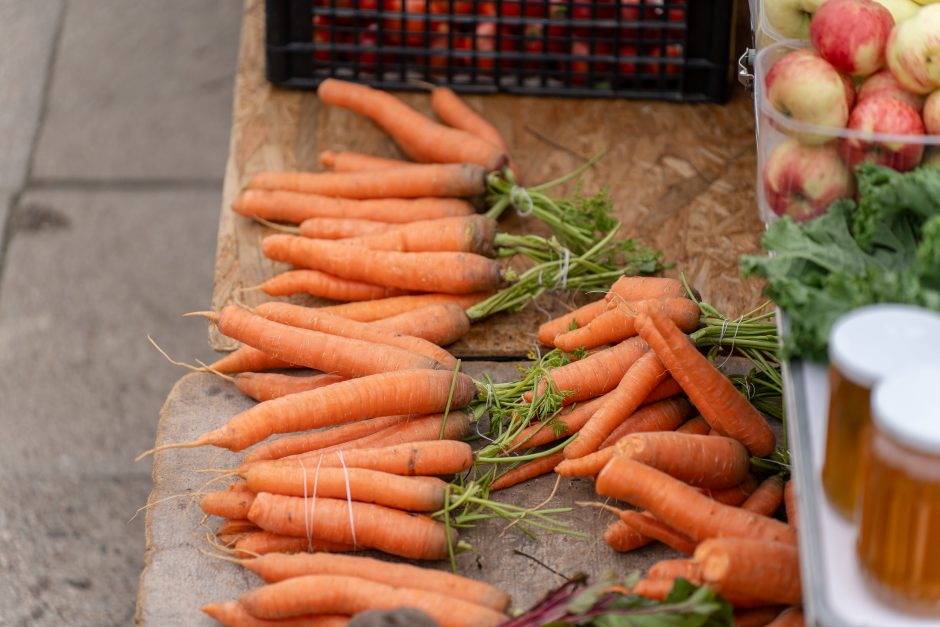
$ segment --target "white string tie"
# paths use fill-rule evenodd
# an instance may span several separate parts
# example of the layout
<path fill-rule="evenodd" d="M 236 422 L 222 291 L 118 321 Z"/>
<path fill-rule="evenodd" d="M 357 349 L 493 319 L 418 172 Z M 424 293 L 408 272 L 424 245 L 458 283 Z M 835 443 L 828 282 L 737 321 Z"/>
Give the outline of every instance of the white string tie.
<path fill-rule="evenodd" d="M 532 214 L 534 210 L 534 203 L 527 189 L 519 186 L 513 186 L 510 191 L 509 196 L 510 201 L 515 208 L 517 213 L 521 217 L 526 217 Z M 520 209 L 524 205 L 526 209 Z"/>
<path fill-rule="evenodd" d="M 352 503 L 350 483 L 347 467 L 345 463 L 342 451 L 338 451 L 338 458 L 343 469 L 344 474 L 347 500 L 349 515 L 349 519 L 353 545 L 354 549 L 357 547 L 357 543 L 353 512 Z"/>
<path fill-rule="evenodd" d="M 559 284 L 562 289 L 566 289 L 569 270 L 570 268 L 570 250 L 564 247 L 562 260 L 560 262 L 561 266 L 559 271 L 561 275 L 559 278 Z"/>

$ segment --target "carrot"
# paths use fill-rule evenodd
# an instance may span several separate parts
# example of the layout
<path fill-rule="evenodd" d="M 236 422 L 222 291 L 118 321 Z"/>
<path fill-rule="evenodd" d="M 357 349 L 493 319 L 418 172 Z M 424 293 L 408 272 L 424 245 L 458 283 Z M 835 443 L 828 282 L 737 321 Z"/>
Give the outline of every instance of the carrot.
<path fill-rule="evenodd" d="M 339 552 L 348 552 L 360 549 L 351 545 L 323 540 L 286 536 L 263 530 L 246 534 L 235 543 L 236 552 L 249 556 L 273 553 L 298 553 L 312 551 Z"/>
<path fill-rule="evenodd" d="M 750 457 L 743 445 L 731 438 L 670 432 L 633 433 L 618 441 L 615 447 L 615 454 L 657 469 L 690 485 L 715 489 L 729 488 L 739 484 L 748 473 L 750 466 Z M 773 512 L 760 512 L 766 515 Z"/>
<path fill-rule="evenodd" d="M 805 617 L 802 609 L 798 607 L 790 607 L 779 614 L 775 620 L 767 624 L 767 627 L 803 627 L 805 624 Z"/>
<path fill-rule="evenodd" d="M 765 605 L 767 606 L 744 609 L 738 609 L 734 611 L 734 627 L 766 627 L 771 624 L 780 614 L 783 608 L 778 605 Z"/>
<path fill-rule="evenodd" d="M 275 369 L 282 369 L 295 368 L 299 366 L 283 361 L 265 353 L 251 346 L 243 344 L 233 351 L 210 364 L 211 369 L 224 374 L 246 372 L 257 372 Z"/>
<path fill-rule="evenodd" d="M 687 332 L 693 331 L 699 325 L 700 311 L 696 303 L 686 298 L 672 298 L 668 299 L 654 299 L 622 303 L 617 303 L 582 327 L 562 333 L 555 337 L 554 345 L 563 351 L 571 352 L 579 348 L 589 349 L 606 344 L 616 343 L 637 334 L 635 326 L 636 315 L 655 309 L 673 320 L 680 329 Z"/>
<path fill-rule="evenodd" d="M 500 170 L 507 163 L 507 157 L 503 149 L 467 132 L 441 125 L 413 109 L 391 94 L 362 85 L 329 78 L 320 83 L 317 89 L 318 97 L 327 104 L 349 109 L 372 120 L 390 135 L 403 152 L 416 161 L 438 163 L 479 164 L 488 172 Z"/>
<path fill-rule="evenodd" d="M 386 287 L 365 282 L 340 278 L 318 270 L 302 269 L 300 270 L 291 270 L 279 273 L 259 284 L 258 288 L 270 296 L 279 297 L 300 294 L 308 294 L 318 297 L 336 301 L 366 301 L 405 295 L 410 293 L 406 290 Z"/>
<path fill-rule="evenodd" d="M 625 275 L 621 277 L 613 284 L 605 297 L 605 301 L 630 302 L 652 299 L 669 298 L 681 298 L 687 296 L 685 288 L 681 281 L 673 278 L 629 276 Z"/>
<path fill-rule="evenodd" d="M 685 579 L 697 585 L 701 585 L 701 579 L 698 565 L 689 559 L 664 559 L 654 564 L 649 570 L 647 576 L 648 579 L 673 579 L 680 577 Z"/>
<path fill-rule="evenodd" d="M 690 419 L 676 429 L 676 432 L 700 435 L 707 435 L 710 428 L 707 422 L 700 416 L 696 416 Z"/>
<path fill-rule="evenodd" d="M 207 493 L 200 499 L 200 507 L 205 514 L 232 519 L 246 519 L 248 511 L 255 498 L 255 492 L 244 490 L 220 490 Z"/>
<path fill-rule="evenodd" d="M 465 200 L 456 198 L 381 198 L 360 200 L 334 197 L 326 195 L 301 193 L 295 191 L 248 189 L 242 192 L 232 205 L 233 211 L 241 215 L 299 224 L 310 218 L 340 218 L 365 219 L 389 223 L 404 223 L 420 220 L 472 214 L 476 212 L 472 205 Z"/>
<path fill-rule="evenodd" d="M 574 326 L 578 328 L 583 327 L 596 317 L 607 311 L 607 302 L 602 299 L 583 306 L 557 318 L 548 321 L 538 327 L 538 340 L 542 345 L 554 346 L 555 337 L 569 330 Z"/>
<path fill-rule="evenodd" d="M 258 493 L 248 513 L 248 519 L 263 529 L 287 536 L 306 537 L 371 548 L 410 559 L 442 559 L 448 556 L 448 542 L 455 541 L 457 535 L 442 524 L 426 516 L 407 513 L 390 507 L 341 499 L 325 498 L 308 499 L 264 493 Z"/>
<path fill-rule="evenodd" d="M 616 388 L 581 429 L 575 439 L 565 447 L 564 454 L 567 459 L 582 457 L 597 450 L 600 445 L 615 428 L 622 423 L 640 406 L 642 402 L 667 375 L 665 367 L 654 353 L 648 352 L 639 358 L 627 371 Z"/>
<path fill-rule="evenodd" d="M 769 602 L 790 605 L 799 604 L 802 600 L 799 566 L 799 556 L 797 548 L 789 543 L 737 537 L 733 538 L 714 538 L 703 541 L 695 551 L 694 560 L 700 567 L 703 581 L 722 595 L 727 593 L 763 599 Z"/>
<path fill-rule="evenodd" d="M 319 160 L 323 167 L 339 172 L 371 171 L 397 168 L 413 164 L 412 162 L 396 159 L 378 157 L 360 152 L 346 151 L 335 152 L 331 150 L 327 150 L 320 153 Z"/>
<path fill-rule="evenodd" d="M 318 374 L 297 376 L 275 373 L 242 372 L 234 376 L 234 382 L 237 388 L 248 396 L 258 401 L 264 401 L 299 392 L 315 389 L 346 380 L 343 376 L 331 374 Z"/>
<path fill-rule="evenodd" d="M 240 451 L 276 433 L 290 433 L 350 422 L 366 418 L 404 413 L 419 414 L 442 410 L 447 405 L 454 373 L 429 370 L 403 370 L 353 379 L 310 391 L 290 395 L 261 403 L 233 417 L 222 427 L 205 433 L 193 442 L 158 446 L 153 452 L 167 448 L 180 448 L 210 445 Z M 463 408 L 474 397 L 474 382 L 464 374 L 458 372 L 451 407 Z"/>
<path fill-rule="evenodd" d="M 621 520 L 632 527 L 638 532 L 647 537 L 657 540 L 682 553 L 690 555 L 695 551 L 696 542 L 680 532 L 652 516 L 644 516 L 639 512 L 631 510 L 619 510 L 618 514 Z"/>
<path fill-rule="evenodd" d="M 653 539 L 643 535 L 618 518 L 605 529 L 604 536 L 604 540 L 607 545 L 616 551 L 621 552 L 628 552 L 649 544 L 654 541 Z"/>
<path fill-rule="evenodd" d="M 356 377 L 403 369 L 439 369 L 444 367 L 432 358 L 401 348 L 297 327 L 277 322 L 235 306 L 226 306 L 216 315 L 209 316 L 217 322 L 220 333 L 243 342 L 279 359 L 347 377 Z"/>
<path fill-rule="evenodd" d="M 447 125 L 467 132 L 487 142 L 500 149 L 507 155 L 509 151 L 506 142 L 498 130 L 457 95 L 454 91 L 447 87 L 440 86 L 434 88 L 431 93 L 431 106 L 435 114 Z"/>
<path fill-rule="evenodd" d="M 479 292 L 472 294 L 426 294 L 396 297 L 374 301 L 358 303 L 348 303 L 340 305 L 322 307 L 321 310 L 350 319 L 367 322 L 382 319 L 412 311 L 416 309 L 436 304 L 455 304 L 463 308 L 469 307 L 481 301 L 490 296 L 491 292 Z"/>
<path fill-rule="evenodd" d="M 407 421 L 410 417 L 406 415 L 394 415 L 367 419 L 306 434 L 301 434 L 281 437 L 259 445 L 247 453 L 244 458 L 245 463 L 276 459 L 312 450 L 320 449 L 355 440 L 376 433 L 396 424 Z"/>
<path fill-rule="evenodd" d="M 663 601 L 675 585 L 675 579 L 645 579 L 639 581 L 633 588 L 632 593 L 640 595 L 651 599 Z M 734 608 L 753 608 L 766 606 L 767 602 L 761 599 L 737 595 L 725 594 L 723 596 Z"/>
<path fill-rule="evenodd" d="M 600 449 L 615 445 L 621 439 L 631 434 L 649 432 L 678 430 L 683 425 L 683 421 L 692 413 L 691 404 L 684 398 L 668 398 L 644 406 L 637 410 L 614 430 L 602 443 Z"/>
<path fill-rule="evenodd" d="M 721 504 L 699 493 L 695 489 L 660 471 L 623 457 L 614 456 L 599 474 L 596 483 L 597 492 L 648 510 L 659 520 L 699 542 L 709 538 L 722 537 L 739 537 L 796 543 L 796 535 L 792 528 L 782 522 L 733 507 Z"/>
<path fill-rule="evenodd" d="M 366 219 L 344 218 L 308 218 L 299 224 L 299 234 L 305 237 L 317 239 L 344 239 L 376 234 L 393 228 L 396 224 Z"/>
<path fill-rule="evenodd" d="M 654 389 L 644 400 L 644 404 L 648 404 L 657 401 L 683 394 L 681 387 L 671 376 L 667 376 L 664 380 L 657 385 Z"/>
<path fill-rule="evenodd" d="M 247 592 L 240 597 L 240 602 L 253 615 L 265 618 L 282 618 L 316 612 L 354 615 L 370 609 L 391 609 L 399 607 L 412 607 L 426 613 L 442 627 L 494 627 L 508 619 L 504 614 L 480 605 L 433 592 L 386 585 L 357 577 L 320 575 L 307 575 L 289 579 Z"/>
<path fill-rule="evenodd" d="M 637 326 L 641 336 L 647 341 L 688 395 L 705 420 L 718 431 L 743 443 L 753 455 L 768 456 L 775 448 L 775 435 L 761 415 L 721 372 L 703 356 L 673 322 L 656 311 L 638 315 Z"/>
<path fill-rule="evenodd" d="M 344 465 L 350 468 L 365 468 L 400 475 L 417 476 L 450 475 L 470 468 L 473 462 L 473 455 L 468 443 L 449 440 L 429 440 L 374 448 L 352 449 L 343 451 L 343 463 L 339 461 L 338 450 L 331 453 L 312 452 L 303 456 L 304 460 L 309 459 L 323 467 L 334 467 Z M 296 465 L 296 457 L 259 463 Z"/>
<path fill-rule="evenodd" d="M 772 516 L 780 506 L 784 499 L 784 481 L 780 475 L 773 475 L 764 480 L 757 489 L 741 506 L 740 508 L 766 516 Z"/>
<path fill-rule="evenodd" d="M 784 500 L 787 519 L 788 523 L 795 529 L 799 529 L 799 521 L 796 497 L 796 492 L 794 480 L 790 479 L 786 483 L 784 490 Z"/>
<path fill-rule="evenodd" d="M 259 172 L 252 177 L 248 184 L 249 189 L 298 192 L 358 200 L 401 198 L 422 198 L 426 197 L 467 198 L 482 195 L 486 191 L 485 178 L 487 170 L 478 165 L 470 163 L 410 165 L 399 168 L 370 172 Z M 374 214 L 371 219 L 379 219 Z"/>
<path fill-rule="evenodd" d="M 489 488 L 491 492 L 511 487 L 527 480 L 533 478 L 546 474 L 552 471 L 556 465 L 564 459 L 562 451 L 556 453 L 532 460 L 524 463 L 504 473 L 498 477 L 491 483 Z"/>
<path fill-rule="evenodd" d="M 288 496 L 307 497 L 349 498 L 358 502 L 371 503 L 408 511 L 429 512 L 439 510 L 444 504 L 444 492 L 447 485 L 444 481 L 434 478 L 424 480 L 360 468 L 319 467 L 310 461 L 298 460 L 293 465 L 253 464 L 244 475 L 250 490 Z"/>
<path fill-rule="evenodd" d="M 448 302 L 432 304 L 377 320 L 372 323 L 377 326 L 408 335 L 422 338 L 440 346 L 446 346 L 462 338 L 469 331 L 471 322 L 463 307 L 457 304 Z"/>
<path fill-rule="evenodd" d="M 567 404 L 599 396 L 615 388 L 629 369 L 649 348 L 645 341 L 637 337 L 628 339 L 612 347 L 598 351 L 582 359 L 568 363 L 551 371 L 550 377 L 558 390 L 568 390 L 574 393 L 565 397 L 563 403 Z M 541 381 L 538 388 L 539 395 L 544 392 L 547 383 Z M 531 401 L 532 393 L 528 392 L 522 396 L 527 401 Z"/>
<path fill-rule="evenodd" d="M 240 538 L 244 534 L 254 532 L 260 530 L 257 526 L 245 519 L 229 519 L 220 524 L 216 532 L 218 536 L 229 534 L 238 534 Z"/>
<path fill-rule="evenodd" d="M 259 619 L 253 616 L 237 601 L 231 601 L 224 603 L 214 603 L 203 606 L 201 610 L 226 627 L 345 627 L 348 623 L 350 617 L 338 614 L 324 614 L 301 616 L 286 619 L 274 620 Z"/>
<path fill-rule="evenodd" d="M 412 588 L 434 592 L 500 611 L 507 609 L 510 600 L 508 594 L 495 586 L 441 570 L 432 570 L 411 565 L 389 562 L 360 556 L 311 554 L 303 555 L 286 555 L 270 554 L 259 558 L 243 560 L 241 564 L 268 583 L 274 583 L 295 577 L 309 575 L 325 575 L 356 576 L 367 580 L 390 585 L 405 581 Z"/>
<path fill-rule="evenodd" d="M 473 215 L 414 222 L 387 230 L 381 233 L 341 240 L 345 243 L 358 245 L 373 250 L 408 252 L 465 252 L 492 257 L 495 253 L 496 221 L 483 215 Z"/>
<path fill-rule="evenodd" d="M 521 431 L 512 441 L 509 446 L 509 450 L 514 450 L 521 447 L 532 448 L 567 437 L 572 434 L 578 432 L 611 393 L 609 394 L 564 408 L 551 422 L 540 422 Z"/>
<path fill-rule="evenodd" d="M 740 506 L 754 493 L 759 486 L 759 482 L 754 475 L 748 474 L 742 482 L 736 486 L 729 488 L 713 490 L 707 489 L 702 489 L 701 493 L 721 504 L 733 506 Z"/>
<path fill-rule="evenodd" d="M 429 358 L 448 368 L 455 368 L 458 362 L 449 352 L 426 340 L 401 334 L 366 323 L 351 320 L 313 308 L 305 307 L 284 302 L 266 302 L 255 308 L 255 313 L 269 320 L 283 324 L 328 334 L 361 340 L 367 342 L 400 348 Z"/>

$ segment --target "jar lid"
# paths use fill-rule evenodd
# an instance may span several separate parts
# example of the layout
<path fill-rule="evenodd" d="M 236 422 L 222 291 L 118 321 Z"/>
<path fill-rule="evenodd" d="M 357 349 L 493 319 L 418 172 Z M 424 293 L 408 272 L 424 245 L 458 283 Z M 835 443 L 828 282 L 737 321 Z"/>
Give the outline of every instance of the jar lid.
<path fill-rule="evenodd" d="M 870 388 L 879 380 L 896 371 L 936 358 L 940 353 L 940 313 L 911 305 L 891 304 L 878 304 L 859 308 L 839 318 L 833 326 L 829 338 L 829 359 L 848 380 L 857 385 Z"/>
<path fill-rule="evenodd" d="M 940 453 L 940 354 L 933 362 L 898 371 L 886 377 L 874 387 L 872 398 L 872 418 L 877 427 L 901 444 L 926 453 Z"/>

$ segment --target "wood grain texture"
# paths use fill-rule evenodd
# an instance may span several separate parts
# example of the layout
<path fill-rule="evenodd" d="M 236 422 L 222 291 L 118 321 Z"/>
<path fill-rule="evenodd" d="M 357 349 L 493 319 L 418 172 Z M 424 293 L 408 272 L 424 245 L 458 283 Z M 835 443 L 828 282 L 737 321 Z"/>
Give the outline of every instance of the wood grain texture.
<path fill-rule="evenodd" d="M 760 283 L 741 280 L 737 267 L 738 255 L 756 252 L 763 227 L 757 215 L 754 188 L 756 162 L 752 102 L 747 93 L 738 89 L 728 105 L 684 105 L 659 102 L 492 96 L 467 96 L 467 100 L 504 134 L 525 182 L 533 185 L 563 175 L 601 151 L 608 153 L 584 178 L 585 191 L 609 186 L 624 233 L 662 250 L 675 267 L 667 275 L 683 270 L 704 298 L 733 317 L 760 304 Z M 315 93 L 275 89 L 264 80 L 263 0 L 247 0 L 235 92 L 232 135 L 220 217 L 213 309 L 238 300 L 253 306 L 268 297 L 259 292 L 240 292 L 287 268 L 262 257 L 258 242 L 269 230 L 231 212 L 230 205 L 252 173 L 268 169 L 318 169 L 316 157 L 321 149 L 352 150 L 401 159 L 402 155 L 377 126 L 344 110 L 319 105 Z M 571 306 L 568 297 L 549 296 L 520 314 L 495 316 L 474 326 L 469 335 L 450 349 L 460 357 L 522 357 L 534 348 L 536 325 Z M 540 231 L 537 225 L 510 215 L 500 227 L 509 232 Z M 409 105 L 430 113 L 429 98 L 424 94 L 399 94 Z M 210 345 L 217 350 L 231 350 L 236 344 L 210 328 Z M 296 298 L 293 302 L 317 304 L 313 298 Z"/>

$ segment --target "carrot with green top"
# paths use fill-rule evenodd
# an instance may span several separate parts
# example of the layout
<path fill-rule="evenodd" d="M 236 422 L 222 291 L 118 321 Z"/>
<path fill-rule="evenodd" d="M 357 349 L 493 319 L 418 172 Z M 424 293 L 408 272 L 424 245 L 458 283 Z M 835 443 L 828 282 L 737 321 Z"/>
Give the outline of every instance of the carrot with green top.
<path fill-rule="evenodd" d="M 285 436 L 260 444 L 249 451 L 243 458 L 245 463 L 277 459 L 291 455 L 324 448 L 358 439 L 376 433 L 396 424 L 408 421 L 412 417 L 405 415 L 394 415 L 367 419 L 309 433 Z"/>
<path fill-rule="evenodd" d="M 688 395 L 705 420 L 720 433 L 742 442 L 753 455 L 766 456 L 773 452 L 775 445 L 775 435 L 760 413 L 708 359 L 702 355 L 687 336 L 669 319 L 655 311 L 646 314 L 640 314 L 637 319 L 637 327 L 642 338 L 647 341 Z"/>
<path fill-rule="evenodd" d="M 393 223 L 364 219 L 348 218 L 309 218 L 300 223 L 298 233 L 303 236 L 315 239 L 343 239 L 378 234 L 398 226 Z"/>
<path fill-rule="evenodd" d="M 256 286 L 267 295 L 277 297 L 305 294 L 336 301 L 348 302 L 367 301 L 410 294 L 408 290 L 386 287 L 365 282 L 340 278 L 318 270 L 303 269 L 299 270 L 290 270 L 276 274 Z"/>
<path fill-rule="evenodd" d="M 337 172 L 347 172 L 370 171 L 399 168 L 404 166 L 413 165 L 413 162 L 390 158 L 377 157 L 372 155 L 353 151 L 338 151 L 327 150 L 320 153 L 319 160 L 322 166 Z"/>
<path fill-rule="evenodd" d="M 509 153 L 507 144 L 500 132 L 489 122 L 473 109 L 450 88 L 439 85 L 432 90 L 430 100 L 433 111 L 444 123 L 454 128 L 460 129 L 480 138 L 498 148 L 508 155 Z"/>
<path fill-rule="evenodd" d="M 582 457 L 596 451 L 611 432 L 622 423 L 641 405 L 643 401 L 667 375 L 666 369 L 655 353 L 647 352 L 638 359 L 627 371 L 615 390 L 584 425 L 574 440 L 564 448 L 564 454 L 567 459 Z"/>
<path fill-rule="evenodd" d="M 234 212 L 247 217 L 257 217 L 272 221 L 300 224 L 310 218 L 338 218 L 361 219 L 398 224 L 421 220 L 475 214 L 475 209 L 468 201 L 457 198 L 392 198 L 358 199 L 338 198 L 327 195 L 280 190 L 247 189 L 240 194 L 231 207 Z"/>
<path fill-rule="evenodd" d="M 203 606 L 201 610 L 208 615 L 226 627 L 346 627 L 351 617 L 337 614 L 313 614 L 286 619 L 272 620 L 261 619 L 253 616 L 236 600 L 223 603 L 214 603 Z"/>
<path fill-rule="evenodd" d="M 686 332 L 690 332 L 696 329 L 699 323 L 700 311 L 696 303 L 686 298 L 672 298 L 668 299 L 656 299 L 612 304 L 607 310 L 582 327 L 557 335 L 553 344 L 562 351 L 571 352 L 580 348 L 588 349 L 607 344 L 615 343 L 636 335 L 635 321 L 637 313 L 646 313 L 652 309 L 659 311 L 674 321 L 679 328 Z"/>
<path fill-rule="evenodd" d="M 607 311 L 607 303 L 604 299 L 600 299 L 572 311 L 564 315 L 544 323 L 538 328 L 538 339 L 541 344 L 554 347 L 554 341 L 557 336 L 574 328 L 581 328 L 600 315 Z"/>
<path fill-rule="evenodd" d="M 549 423 L 543 422 L 527 427 L 516 436 L 509 445 L 509 450 L 515 450 L 521 448 L 532 448 L 567 437 L 578 432 L 609 396 L 609 394 L 565 408 L 555 417 Z"/>
<path fill-rule="evenodd" d="M 507 157 L 503 149 L 467 132 L 439 124 L 408 106 L 392 94 L 363 85 L 329 78 L 318 85 L 317 94 L 321 101 L 327 104 L 344 108 L 369 118 L 388 133 L 405 154 L 416 161 L 434 163 L 463 164 L 479 164 L 488 172 L 497 171 L 507 164 Z"/>
<path fill-rule="evenodd" d="M 656 277 L 628 276 L 626 275 L 621 277 L 613 284 L 605 297 L 605 301 L 632 302 L 651 299 L 674 298 L 686 297 L 687 293 L 684 285 L 679 280 L 670 278 Z"/>
<path fill-rule="evenodd" d="M 447 302 L 429 305 L 373 321 L 376 326 L 399 332 L 403 334 L 422 338 L 440 346 L 446 346 L 464 337 L 470 329 L 471 322 L 463 307 L 454 303 Z"/>
<path fill-rule="evenodd" d="M 496 491 L 508 488 L 528 480 L 548 473 L 552 471 L 556 465 L 564 459 L 562 452 L 558 452 L 549 455 L 525 462 L 518 466 L 498 476 L 489 486 L 490 491 Z"/>
<path fill-rule="evenodd" d="M 473 465 L 473 457 L 470 445 L 465 442 L 444 439 L 421 441 L 371 448 L 353 448 L 341 451 L 323 452 L 316 451 L 309 454 L 303 454 L 303 459 L 308 459 L 323 467 L 333 467 L 366 468 L 388 473 L 409 476 L 426 476 L 449 475 L 464 471 Z M 297 464 L 296 457 L 256 463 L 287 465 L 292 466 Z M 247 472 L 250 466 L 244 465 L 237 472 Z M 344 455 L 341 461 L 339 457 L 340 452 Z"/>
<path fill-rule="evenodd" d="M 329 374 L 317 374 L 298 376 L 276 373 L 243 372 L 237 374 L 233 377 L 236 387 L 245 394 L 257 401 L 265 401 L 299 392 L 311 390 L 347 380 L 346 378 L 339 375 Z"/>
<path fill-rule="evenodd" d="M 350 319 L 366 322 L 376 321 L 416 310 L 427 306 L 439 304 L 455 304 L 463 308 L 467 308 L 489 297 L 492 292 L 479 292 L 470 294 L 453 294 L 437 293 L 395 297 L 368 302 L 348 303 L 320 308 L 321 310 Z"/>
<path fill-rule="evenodd" d="M 430 252 L 414 253 L 372 250 L 328 240 L 314 240 L 286 234 L 277 234 L 266 237 L 262 242 L 263 253 L 270 259 L 302 267 L 319 270 L 342 278 L 361 281 L 369 281 L 386 286 L 416 291 L 467 294 L 498 289 L 504 282 L 501 266 L 496 260 L 470 253 L 452 252 Z"/>
<path fill-rule="evenodd" d="M 793 605 L 802 603 L 798 549 L 791 543 L 739 537 L 727 537 L 704 540 L 697 548 L 693 559 L 699 565 L 703 581 L 720 594 L 732 594 L 762 599 L 770 603 Z"/>
<path fill-rule="evenodd" d="M 465 252 L 492 257 L 496 251 L 496 221 L 483 215 L 473 215 L 414 222 L 402 226 L 389 229 L 381 233 L 341 240 L 345 243 L 358 245 L 374 250 L 406 252 Z"/>
<path fill-rule="evenodd" d="M 734 439 L 724 437 L 672 432 L 634 433 L 619 440 L 615 446 L 615 454 L 657 469 L 692 486 L 716 489 L 729 488 L 739 484 L 750 471 L 750 457 L 743 445 Z"/>

